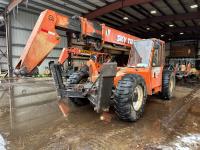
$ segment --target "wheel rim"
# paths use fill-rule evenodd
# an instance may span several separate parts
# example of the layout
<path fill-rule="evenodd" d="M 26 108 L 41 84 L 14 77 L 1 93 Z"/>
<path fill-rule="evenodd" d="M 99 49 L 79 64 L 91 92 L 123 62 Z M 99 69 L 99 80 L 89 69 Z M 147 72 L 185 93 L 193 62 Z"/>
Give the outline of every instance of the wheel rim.
<path fill-rule="evenodd" d="M 172 77 L 171 78 L 169 84 L 170 95 L 172 95 L 174 87 L 174 81 Z"/>
<path fill-rule="evenodd" d="M 144 93 L 143 92 L 143 88 L 139 85 L 137 85 L 133 92 L 132 100 L 132 104 L 134 105 L 132 105 L 135 111 L 137 111 L 141 108 L 143 101 Z"/>

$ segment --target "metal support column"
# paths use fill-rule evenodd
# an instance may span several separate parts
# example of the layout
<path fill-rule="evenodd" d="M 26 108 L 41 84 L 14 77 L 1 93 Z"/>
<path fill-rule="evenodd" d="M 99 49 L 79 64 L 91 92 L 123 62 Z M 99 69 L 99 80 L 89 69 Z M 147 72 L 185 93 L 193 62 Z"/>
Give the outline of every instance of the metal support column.
<path fill-rule="evenodd" d="M 6 34 L 6 40 L 7 52 L 8 68 L 8 76 L 11 77 L 13 76 L 13 72 L 12 57 L 12 47 L 11 42 L 12 44 L 11 31 L 11 19 L 10 14 L 6 14 L 5 17 Z"/>

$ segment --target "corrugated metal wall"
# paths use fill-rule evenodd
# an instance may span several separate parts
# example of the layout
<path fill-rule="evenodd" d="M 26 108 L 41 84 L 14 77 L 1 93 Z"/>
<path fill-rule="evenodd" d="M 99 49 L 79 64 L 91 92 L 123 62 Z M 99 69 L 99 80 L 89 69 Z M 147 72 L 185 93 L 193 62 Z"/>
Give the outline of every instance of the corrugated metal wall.
<path fill-rule="evenodd" d="M 25 11 L 19 10 L 19 12 L 13 16 L 12 14 L 11 21 L 11 27 L 12 33 L 11 31 L 12 37 L 12 47 L 13 67 L 15 67 L 18 61 L 20 56 L 22 53 L 26 43 L 38 18 L 39 16 L 39 14 L 37 14 Z M 56 61 L 63 47 L 66 47 L 67 41 L 66 37 L 62 36 L 61 39 L 62 39 L 60 44 L 56 46 L 56 47 L 49 55 L 45 60 L 40 66 L 39 68 L 39 72 L 42 74 L 44 71 L 46 66 L 47 68 L 48 66 L 48 62 L 51 61 Z M 57 32 L 61 35 L 65 35 L 65 32 L 63 31 L 59 31 Z"/>
<path fill-rule="evenodd" d="M 198 42 L 198 49 L 197 54 L 200 59 L 200 39 Z"/>
<path fill-rule="evenodd" d="M 6 55 L 6 38 L 4 37 L 0 37 L 0 69 L 3 70 L 8 70 L 7 62 L 7 58 L 3 55 Z"/>

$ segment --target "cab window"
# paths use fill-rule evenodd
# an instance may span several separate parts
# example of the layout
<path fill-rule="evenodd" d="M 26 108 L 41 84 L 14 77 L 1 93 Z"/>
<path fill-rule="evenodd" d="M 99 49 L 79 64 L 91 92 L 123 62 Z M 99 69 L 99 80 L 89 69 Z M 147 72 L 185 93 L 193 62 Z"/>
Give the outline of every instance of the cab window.
<path fill-rule="evenodd" d="M 153 67 L 160 66 L 160 57 L 161 49 L 160 51 L 161 45 L 157 43 L 156 42 L 154 49 L 153 58 L 152 65 Z"/>

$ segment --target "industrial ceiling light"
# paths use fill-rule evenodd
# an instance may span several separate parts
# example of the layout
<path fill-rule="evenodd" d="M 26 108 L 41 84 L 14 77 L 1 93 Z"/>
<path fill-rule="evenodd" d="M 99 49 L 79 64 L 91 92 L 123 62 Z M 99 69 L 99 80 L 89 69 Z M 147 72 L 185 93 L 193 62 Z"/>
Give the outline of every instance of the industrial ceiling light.
<path fill-rule="evenodd" d="M 126 17 L 123 17 L 124 20 L 128 20 L 129 18 L 125 16 Z"/>
<path fill-rule="evenodd" d="M 170 24 L 169 27 L 174 27 L 174 25 L 172 24 Z"/>
<path fill-rule="evenodd" d="M 164 37 L 163 33 L 162 35 L 161 33 L 161 37 Z"/>
<path fill-rule="evenodd" d="M 171 41 L 171 38 L 167 39 L 170 41 Z"/>
<path fill-rule="evenodd" d="M 192 5 L 189 7 L 193 9 L 198 7 L 198 5 L 196 4 Z"/>
<path fill-rule="evenodd" d="M 185 33 L 181 32 L 180 35 L 183 35 Z"/>
<path fill-rule="evenodd" d="M 147 26 L 146 30 L 150 30 L 149 26 L 148 28 Z"/>
<path fill-rule="evenodd" d="M 150 13 L 152 14 L 156 14 L 158 12 L 155 10 L 151 10 Z"/>

